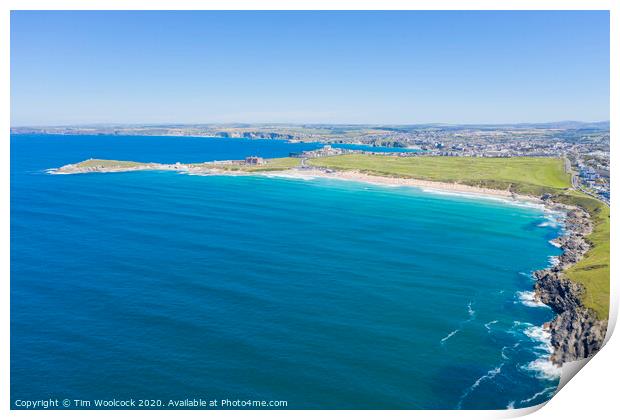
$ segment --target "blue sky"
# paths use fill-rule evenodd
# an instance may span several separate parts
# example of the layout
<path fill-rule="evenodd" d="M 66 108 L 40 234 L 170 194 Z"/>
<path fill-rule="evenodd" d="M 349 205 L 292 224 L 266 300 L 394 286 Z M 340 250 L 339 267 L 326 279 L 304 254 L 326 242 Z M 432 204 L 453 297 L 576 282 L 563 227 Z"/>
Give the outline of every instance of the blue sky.
<path fill-rule="evenodd" d="M 20 12 L 11 13 L 11 125 L 114 123 L 181 123 L 246 122 L 398 124 L 439 122 L 456 123 L 544 122 L 566 120 L 596 121 L 609 119 L 609 13 L 595 11 L 467 12 L 45 12 Z"/>

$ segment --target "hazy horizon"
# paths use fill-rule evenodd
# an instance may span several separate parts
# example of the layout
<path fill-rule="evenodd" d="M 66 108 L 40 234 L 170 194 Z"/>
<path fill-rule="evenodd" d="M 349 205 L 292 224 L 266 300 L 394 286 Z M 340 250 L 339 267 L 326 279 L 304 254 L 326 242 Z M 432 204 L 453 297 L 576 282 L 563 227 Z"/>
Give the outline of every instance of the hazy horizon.
<path fill-rule="evenodd" d="M 286 126 L 375 126 L 386 127 L 409 126 L 498 126 L 521 125 L 539 125 L 568 124 L 570 123 L 588 125 L 589 124 L 609 124 L 610 120 L 591 121 L 581 120 L 564 120 L 560 121 L 529 121 L 509 122 L 487 123 L 483 122 L 479 123 L 466 123 L 426 122 L 402 123 L 395 124 L 385 123 L 358 123 L 336 122 L 332 123 L 320 122 L 308 122 L 290 123 L 273 121 L 269 122 L 245 122 L 241 121 L 221 122 L 202 122 L 190 123 L 168 122 L 153 123 L 133 122 L 122 123 L 116 122 L 104 123 L 106 122 L 88 122 L 72 124 L 33 124 L 11 125 L 12 128 L 63 127 L 72 127 L 125 126 L 129 127 L 138 126 L 232 126 L 240 125 L 259 126 L 281 125 Z"/>

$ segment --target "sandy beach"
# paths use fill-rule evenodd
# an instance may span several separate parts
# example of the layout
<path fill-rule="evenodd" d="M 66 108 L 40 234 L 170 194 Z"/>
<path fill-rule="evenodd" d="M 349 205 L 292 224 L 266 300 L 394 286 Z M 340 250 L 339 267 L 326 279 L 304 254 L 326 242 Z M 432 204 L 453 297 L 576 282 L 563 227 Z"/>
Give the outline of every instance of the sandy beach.
<path fill-rule="evenodd" d="M 294 178 L 323 178 L 354 181 L 386 186 L 406 186 L 439 191 L 456 193 L 504 198 L 541 203 L 541 200 L 537 197 L 513 194 L 509 191 L 478 187 L 461 184 L 423 180 L 410 178 L 389 177 L 372 175 L 356 171 L 337 171 L 329 172 L 319 169 L 294 169 L 290 170 L 276 172 L 278 176 L 286 176 Z"/>

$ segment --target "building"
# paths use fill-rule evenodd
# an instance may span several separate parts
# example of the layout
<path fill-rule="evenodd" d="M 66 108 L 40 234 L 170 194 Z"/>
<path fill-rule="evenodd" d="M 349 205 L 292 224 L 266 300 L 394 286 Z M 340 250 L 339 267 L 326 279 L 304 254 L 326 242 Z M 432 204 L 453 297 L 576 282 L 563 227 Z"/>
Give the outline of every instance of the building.
<path fill-rule="evenodd" d="M 265 162 L 263 158 L 262 157 L 252 156 L 248 156 L 250 157 L 246 157 L 244 162 L 249 165 L 263 165 Z"/>

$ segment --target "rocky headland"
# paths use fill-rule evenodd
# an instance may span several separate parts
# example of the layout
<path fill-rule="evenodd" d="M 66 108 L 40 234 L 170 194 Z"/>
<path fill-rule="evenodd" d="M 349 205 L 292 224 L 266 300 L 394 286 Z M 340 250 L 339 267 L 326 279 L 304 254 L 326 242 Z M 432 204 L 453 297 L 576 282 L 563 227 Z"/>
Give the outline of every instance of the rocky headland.
<path fill-rule="evenodd" d="M 544 326 L 551 332 L 551 343 L 554 350 L 550 360 L 557 365 L 592 356 L 602 347 L 607 329 L 607 320 L 599 320 L 593 310 L 584 306 L 582 299 L 584 292 L 583 286 L 568 279 L 563 271 L 579 261 L 590 248 L 586 236 L 590 234 L 593 228 L 590 215 L 586 212 L 578 208 L 561 206 L 545 200 L 548 206 L 554 208 L 562 208 L 566 213 L 564 235 L 552 241 L 564 251 L 552 267 L 534 272 L 536 283 L 534 287 L 536 296 L 544 303 L 551 307 L 558 315 Z"/>

